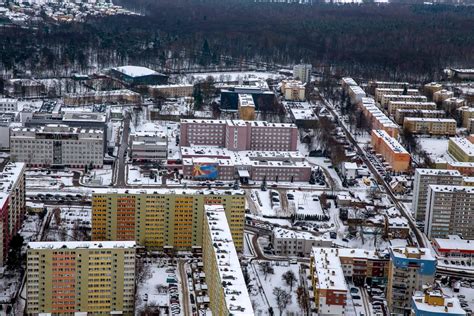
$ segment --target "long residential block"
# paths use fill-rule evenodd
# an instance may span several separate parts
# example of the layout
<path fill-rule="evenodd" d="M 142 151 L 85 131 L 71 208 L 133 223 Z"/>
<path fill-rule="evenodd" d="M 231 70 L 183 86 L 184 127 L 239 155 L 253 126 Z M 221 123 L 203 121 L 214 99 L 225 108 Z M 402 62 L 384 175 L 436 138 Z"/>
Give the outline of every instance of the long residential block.
<path fill-rule="evenodd" d="M 371 143 L 376 153 L 380 154 L 390 165 L 393 171 L 398 172 L 406 172 L 410 167 L 411 156 L 406 150 L 396 139 L 392 137 L 382 130 L 372 130 L 371 139 Z"/>
<path fill-rule="evenodd" d="M 455 119 L 436 118 L 408 117 L 407 117 L 405 117 L 404 120 L 403 127 L 411 132 L 415 134 L 443 135 L 444 136 L 452 136 L 456 135 L 456 128 L 457 124 Z"/>

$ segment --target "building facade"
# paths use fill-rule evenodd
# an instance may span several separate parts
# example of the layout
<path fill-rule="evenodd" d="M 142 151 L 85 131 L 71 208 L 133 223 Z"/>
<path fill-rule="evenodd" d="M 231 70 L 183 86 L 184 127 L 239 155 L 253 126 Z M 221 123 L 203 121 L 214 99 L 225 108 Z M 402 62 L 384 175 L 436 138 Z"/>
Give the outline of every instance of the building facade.
<path fill-rule="evenodd" d="M 130 135 L 130 139 L 131 159 L 134 161 L 159 161 L 167 159 L 168 149 L 168 139 L 166 133 L 152 132 L 136 132 Z"/>
<path fill-rule="evenodd" d="M 470 163 L 474 162 L 474 145 L 469 138 L 457 137 L 453 137 L 449 139 L 448 148 L 448 152 L 456 161 L 461 162 L 466 162 Z"/>
<path fill-rule="evenodd" d="M 189 97 L 193 96 L 193 92 L 194 86 L 190 84 L 179 84 L 175 85 L 154 85 L 148 87 L 148 93 L 153 97 L 175 98 L 182 97 Z"/>
<path fill-rule="evenodd" d="M 308 232 L 298 232 L 278 227 L 273 229 L 271 237 L 271 242 L 276 256 L 287 256 L 310 257 L 313 247 L 329 248 L 333 246 L 333 240 L 317 237 Z"/>
<path fill-rule="evenodd" d="M 10 112 L 14 112 L 18 111 L 18 99 L 8 98 L 0 98 L 0 113 Z"/>
<path fill-rule="evenodd" d="M 24 162 L 30 166 L 66 166 L 80 168 L 87 166 L 92 166 L 99 169 L 103 166 L 104 152 L 104 134 L 102 130 L 98 130 L 74 128 L 62 125 L 48 125 L 44 127 L 34 128 L 13 128 L 10 135 L 11 157 L 12 161 Z"/>
<path fill-rule="evenodd" d="M 427 203 L 425 219 L 425 232 L 429 238 L 446 238 L 450 235 L 459 235 L 466 239 L 474 239 L 474 232 L 472 229 L 472 224 L 474 221 L 474 213 L 471 211 L 474 210 L 474 187 L 468 186 L 462 186 L 430 185 L 428 191 Z"/>
<path fill-rule="evenodd" d="M 440 169 L 429 169 L 417 168 L 415 171 L 413 195 L 412 209 L 416 220 L 425 223 L 425 218 L 427 202 L 429 185 L 461 185 L 463 181 L 463 178 L 460 172 L 456 170 Z"/>
<path fill-rule="evenodd" d="M 298 64 L 293 67 L 293 76 L 294 78 L 299 80 L 304 83 L 310 82 L 311 81 L 311 77 L 312 65 L 310 64 Z"/>
<path fill-rule="evenodd" d="M 397 109 L 395 115 L 395 122 L 398 124 L 403 124 L 405 118 L 444 118 L 446 115 L 445 111 L 441 110 L 425 110 L 403 109 Z"/>
<path fill-rule="evenodd" d="M 98 242 L 82 242 L 32 242 L 28 244 L 27 259 L 27 277 L 26 281 L 27 297 L 27 306 L 26 310 L 28 315 L 36 315 L 44 313 L 59 315 L 72 315 L 79 313 L 98 315 L 109 315 L 113 314 L 128 315 L 134 315 L 135 295 L 135 261 L 136 251 L 135 242 L 128 241 Z"/>
<path fill-rule="evenodd" d="M 380 154 L 391 167 L 393 171 L 398 172 L 406 172 L 410 167 L 411 156 L 397 140 L 389 135 L 383 130 L 372 130 L 371 143 L 376 153 Z"/>
<path fill-rule="evenodd" d="M 404 120 L 403 127 L 411 132 L 415 134 L 426 134 L 433 135 L 452 136 L 456 135 L 456 129 L 457 125 L 456 120 L 452 119 L 440 118 L 433 118 L 411 117 L 405 117 Z"/>
<path fill-rule="evenodd" d="M 140 245 L 150 249 L 165 250 L 191 250 L 193 246 L 202 246 L 202 236 L 204 209 L 204 205 L 224 205 L 229 225 L 231 229 L 235 246 L 240 251 L 243 246 L 243 235 L 245 211 L 245 196 L 243 191 L 208 191 L 180 190 L 176 191 L 168 190 L 120 190 L 116 191 L 106 190 L 96 190 L 92 197 L 92 239 L 100 241 L 106 240 L 110 241 L 117 240 L 134 240 Z"/>
<path fill-rule="evenodd" d="M 361 102 L 358 103 L 360 109 L 368 122 L 369 126 L 373 129 L 378 129 L 383 130 L 392 137 L 398 137 L 400 127 L 391 120 L 376 104 L 374 98 L 362 98 Z"/>
<path fill-rule="evenodd" d="M 380 99 L 380 103 L 381 105 L 384 109 L 388 109 L 389 103 L 389 102 L 393 101 L 393 102 L 397 101 L 406 102 L 427 102 L 428 100 L 426 96 L 418 95 L 408 95 L 386 94 L 382 94 Z"/>
<path fill-rule="evenodd" d="M 285 100 L 290 101 L 305 101 L 306 99 L 305 95 L 306 89 L 306 85 L 301 82 L 302 81 L 296 80 L 283 80 L 281 84 L 281 91 L 284 96 Z"/>
<path fill-rule="evenodd" d="M 374 251 L 361 249 L 341 248 L 338 252 L 339 257 L 343 271 L 345 277 L 349 279 L 357 285 L 362 286 L 366 284 L 371 285 L 387 284 L 388 268 L 390 261 L 388 255 Z"/>
<path fill-rule="evenodd" d="M 239 118 L 243 120 L 250 121 L 251 121 L 255 120 L 256 116 L 255 105 L 252 96 L 249 94 L 239 94 L 239 102 L 238 106 Z"/>
<path fill-rule="evenodd" d="M 4 166 L 3 170 L 0 171 L 0 268 L 6 263 L 12 237 L 17 234 L 21 227 L 26 210 L 25 181 L 25 163 L 12 163 L 10 162 Z"/>
<path fill-rule="evenodd" d="M 391 117 L 394 117 L 397 110 L 400 109 L 405 109 L 424 110 L 436 110 L 437 108 L 436 103 L 432 102 L 422 102 L 402 101 L 389 101 L 388 104 L 388 112 Z"/>
<path fill-rule="evenodd" d="M 220 315 L 225 316 L 236 315 L 249 316 L 254 315 L 253 308 L 239 261 L 239 258 L 233 240 L 233 236 L 226 217 L 226 211 L 222 205 L 206 205 L 204 210 L 203 223 L 203 243 L 202 247 L 203 253 L 204 270 L 209 291 L 210 307 L 213 315 Z"/>
<path fill-rule="evenodd" d="M 403 247 L 389 247 L 391 264 L 389 266 L 387 293 L 387 300 L 390 313 L 401 314 L 408 315 L 411 311 L 412 298 L 415 292 L 422 290 L 424 285 L 433 283 L 436 270 L 436 260 L 432 255 L 429 249 L 425 248 Z"/>

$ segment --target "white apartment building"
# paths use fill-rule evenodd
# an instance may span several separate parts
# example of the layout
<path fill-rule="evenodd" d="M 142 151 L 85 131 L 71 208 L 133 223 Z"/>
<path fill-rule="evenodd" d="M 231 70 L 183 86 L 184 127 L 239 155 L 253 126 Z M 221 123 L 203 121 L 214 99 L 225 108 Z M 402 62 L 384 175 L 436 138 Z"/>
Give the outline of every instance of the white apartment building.
<path fill-rule="evenodd" d="M 285 100 L 292 101 L 304 101 L 306 100 L 305 95 L 306 88 L 306 84 L 303 84 L 301 81 L 297 80 L 283 80 L 282 83 L 281 87 L 281 91 L 284 96 Z"/>
<path fill-rule="evenodd" d="M 0 98 L 0 113 L 10 112 L 14 112 L 18 111 L 18 101 L 17 99 L 9 98 Z"/>
<path fill-rule="evenodd" d="M 462 186 L 430 185 L 428 191 L 428 195 L 426 211 L 425 232 L 429 238 L 446 238 L 450 235 L 458 235 L 466 239 L 474 239 L 474 232 L 472 224 L 474 221 L 474 187 Z"/>
<path fill-rule="evenodd" d="M 31 166 L 67 166 L 77 168 L 81 168 L 92 165 L 95 169 L 103 166 L 104 134 L 102 130 L 73 128 L 63 125 L 47 125 L 47 126 L 35 128 L 15 128 L 11 129 L 10 139 L 11 157 L 12 161 L 24 162 Z"/>
<path fill-rule="evenodd" d="M 312 65 L 310 64 L 298 64 L 293 67 L 293 76 L 294 78 L 299 80 L 304 83 L 310 82 L 311 81 L 311 77 Z"/>
<path fill-rule="evenodd" d="M 438 169 L 427 169 L 417 168 L 415 171 L 414 186 L 412 208 L 413 213 L 416 220 L 424 222 L 427 202 L 428 190 L 429 185 L 462 185 L 463 178 L 460 172 L 456 170 Z"/>
<path fill-rule="evenodd" d="M 161 132 L 136 132 L 130 135 L 131 158 L 135 161 L 157 161 L 167 159 L 168 142 L 166 134 Z"/>
<path fill-rule="evenodd" d="M 275 254 L 278 256 L 295 256 L 306 257 L 310 256 L 313 247 L 331 248 L 333 244 L 332 240 L 317 237 L 308 232 L 299 232 L 277 227 L 272 232 L 271 240 Z"/>

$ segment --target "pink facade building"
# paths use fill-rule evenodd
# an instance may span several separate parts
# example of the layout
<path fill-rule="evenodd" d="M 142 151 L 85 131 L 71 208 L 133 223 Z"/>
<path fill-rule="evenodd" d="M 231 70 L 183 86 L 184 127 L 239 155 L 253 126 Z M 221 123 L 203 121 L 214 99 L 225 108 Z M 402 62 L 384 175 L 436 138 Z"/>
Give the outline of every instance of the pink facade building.
<path fill-rule="evenodd" d="M 294 124 L 276 123 L 261 121 L 225 120 L 206 120 L 186 119 L 181 121 L 181 125 L 180 142 L 181 146 L 195 146 L 199 145 L 223 147 L 233 151 L 255 150 L 260 151 L 296 151 L 298 135 L 297 128 Z"/>

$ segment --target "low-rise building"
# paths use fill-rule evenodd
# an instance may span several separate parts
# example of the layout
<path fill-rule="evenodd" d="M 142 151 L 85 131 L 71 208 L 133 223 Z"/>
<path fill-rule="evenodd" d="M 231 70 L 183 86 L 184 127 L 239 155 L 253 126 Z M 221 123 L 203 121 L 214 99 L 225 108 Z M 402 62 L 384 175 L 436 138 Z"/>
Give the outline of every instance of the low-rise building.
<path fill-rule="evenodd" d="M 430 185 L 428 191 L 427 203 L 425 219 L 425 233 L 430 238 L 445 238 L 449 235 L 459 235 L 467 239 L 474 239 L 474 232 L 472 229 L 472 223 L 474 220 L 474 215 L 472 211 L 474 208 L 474 187 L 468 186 L 460 186 Z"/>
<path fill-rule="evenodd" d="M 428 100 L 426 96 L 420 95 L 402 95 L 404 94 L 399 95 L 395 94 L 396 95 L 390 94 L 384 94 L 381 96 L 381 100 L 380 102 L 381 106 L 385 109 L 388 109 L 389 102 L 391 101 L 396 102 L 394 101 L 411 102 L 428 102 Z"/>
<path fill-rule="evenodd" d="M 99 91 L 95 91 L 83 93 L 73 93 L 66 95 L 63 99 L 65 105 L 72 106 L 80 106 L 94 104 L 136 104 L 141 104 L 141 98 L 140 94 L 127 89 L 120 89 L 122 90 Z"/>
<path fill-rule="evenodd" d="M 474 119 L 474 108 L 466 106 L 462 106 L 457 109 L 458 114 L 462 122 L 462 126 L 468 129 L 471 123 L 471 119 Z"/>
<path fill-rule="evenodd" d="M 131 153 L 130 153 L 132 161 L 159 161 L 167 159 L 168 147 L 168 142 L 167 135 L 162 132 L 146 132 L 138 131 L 130 134 L 130 143 Z"/>
<path fill-rule="evenodd" d="M 463 181 L 463 178 L 460 172 L 456 170 L 440 169 L 429 169 L 417 168 L 415 172 L 413 193 L 412 210 L 417 221 L 424 222 L 425 218 L 428 194 L 429 185 L 461 185 Z"/>
<path fill-rule="evenodd" d="M 148 86 L 148 92 L 151 96 L 156 98 L 159 97 L 168 98 L 189 97 L 193 96 L 194 85 L 190 84 L 176 84 L 172 85 L 156 85 Z"/>
<path fill-rule="evenodd" d="M 392 137 L 382 130 L 372 130 L 371 139 L 371 143 L 376 153 L 381 154 L 385 161 L 390 164 L 392 170 L 396 172 L 406 172 L 410 168 L 411 156 L 406 150 L 396 139 Z"/>
<path fill-rule="evenodd" d="M 470 240 L 463 239 L 456 235 L 448 235 L 447 238 L 433 238 L 432 241 L 433 249 L 436 251 L 437 255 L 446 258 L 465 258 L 470 259 L 474 258 L 474 241 Z"/>
<path fill-rule="evenodd" d="M 313 247 L 329 248 L 333 246 L 332 240 L 314 236 L 314 235 L 308 232 L 298 232 L 278 227 L 273 229 L 271 237 L 271 241 L 275 255 L 280 256 L 288 256 L 309 257 Z"/>
<path fill-rule="evenodd" d="M 437 103 L 441 103 L 445 101 L 447 99 L 454 97 L 454 93 L 451 91 L 444 89 L 443 89 L 433 93 L 433 101 Z"/>
<path fill-rule="evenodd" d="M 419 91 L 416 89 L 409 89 L 405 87 L 403 88 L 381 88 L 377 87 L 375 90 L 375 98 L 377 102 L 381 103 L 383 95 L 411 95 L 415 96 L 419 95 Z"/>
<path fill-rule="evenodd" d="M 432 255 L 429 248 L 401 247 L 390 247 L 390 261 L 388 277 L 387 296 L 388 305 L 390 313 L 401 314 L 408 314 L 411 309 L 412 298 L 415 292 L 422 290 L 424 285 L 433 283 L 436 270 L 436 260 Z"/>
<path fill-rule="evenodd" d="M 398 89 L 402 89 L 410 87 L 408 82 L 391 82 L 383 81 L 371 80 L 373 81 L 369 81 L 368 85 L 369 93 L 373 95 L 375 94 L 375 89 L 377 88 L 381 89 L 383 88 Z"/>
<path fill-rule="evenodd" d="M 313 295 L 314 299 L 311 306 L 314 312 L 318 315 L 345 315 L 345 310 L 347 302 L 348 288 L 345 279 L 340 259 L 339 260 L 338 249 L 330 248 L 318 248 L 314 247 L 311 253 L 310 262 L 310 271 Z"/>
<path fill-rule="evenodd" d="M 402 101 L 389 101 L 388 106 L 388 112 L 391 117 L 394 117 L 397 110 L 398 109 L 405 109 L 424 110 L 436 110 L 437 108 L 436 103 L 432 102 L 422 102 Z"/>
<path fill-rule="evenodd" d="M 459 162 L 474 162 L 474 145 L 468 138 L 458 137 L 453 137 L 449 139 L 448 148 L 448 152 L 453 158 Z"/>
<path fill-rule="evenodd" d="M 91 166 L 95 168 L 100 168 L 103 166 L 104 152 L 104 132 L 100 130 L 73 128 L 63 125 L 47 125 L 47 126 L 35 128 L 15 128 L 11 129 L 10 137 L 11 157 L 12 161 L 24 162 L 31 166 L 66 166 L 80 168 L 87 166 Z"/>
<path fill-rule="evenodd" d="M 347 180 L 351 180 L 356 178 L 357 176 L 358 167 L 356 163 L 350 162 L 344 162 L 342 165 L 342 172 L 344 176 Z"/>
<path fill-rule="evenodd" d="M 362 249 L 342 248 L 338 250 L 338 254 L 345 277 L 349 279 L 357 285 L 361 286 L 367 284 L 372 286 L 384 284 L 387 282 L 388 268 L 390 262 L 388 253 L 382 253 L 375 251 Z"/>
<path fill-rule="evenodd" d="M 431 100 L 433 98 L 433 94 L 438 91 L 442 90 L 443 88 L 442 84 L 436 82 L 432 82 L 424 85 L 423 90 L 424 94 L 428 96 Z"/>
<path fill-rule="evenodd" d="M 238 106 L 239 118 L 246 121 L 254 121 L 256 117 L 255 105 L 252 96 L 249 94 L 239 94 L 239 104 Z"/>
<path fill-rule="evenodd" d="M 365 92 L 361 87 L 357 86 L 349 86 L 348 91 L 349 97 L 352 104 L 357 104 L 361 102 L 362 100 L 362 98 L 364 98 L 367 96 Z"/>
<path fill-rule="evenodd" d="M 412 305 L 411 316 L 437 316 L 441 315 L 450 316 L 464 316 L 468 313 L 461 307 L 460 303 L 457 297 L 451 297 L 446 295 L 440 290 L 431 289 L 431 288 L 421 292 L 415 292 L 412 299 Z"/>
<path fill-rule="evenodd" d="M 459 171 L 462 175 L 467 176 L 474 176 L 474 162 L 466 162 L 448 161 L 440 159 L 438 159 L 435 163 L 436 168 L 439 169 L 444 169 L 455 170 Z"/>
<path fill-rule="evenodd" d="M 305 95 L 306 89 L 306 84 L 305 84 L 298 80 L 283 80 L 281 84 L 281 91 L 284 96 L 285 100 L 292 101 L 305 101 L 306 99 Z"/>
<path fill-rule="evenodd" d="M 10 112 L 14 112 L 18 111 L 18 99 L 10 98 L 0 98 L 0 113 Z"/>
<path fill-rule="evenodd" d="M 442 103 L 442 107 L 445 111 L 450 112 L 451 112 L 456 109 L 457 109 L 466 105 L 466 100 L 461 98 L 452 97 L 445 99 Z"/>
<path fill-rule="evenodd" d="M 474 78 L 474 69 L 472 68 L 451 68 L 450 71 L 453 78 L 457 78 L 463 80 L 473 80 Z"/>
<path fill-rule="evenodd" d="M 415 134 L 443 135 L 444 136 L 452 136 L 456 135 L 456 128 L 457 124 L 455 119 L 436 118 L 408 117 L 407 117 L 405 117 L 404 120 L 403 127 L 409 131 Z"/>
<path fill-rule="evenodd" d="M 110 76 L 126 84 L 133 85 L 155 85 L 166 84 L 168 80 L 168 76 L 164 75 L 146 67 L 129 65 L 113 68 L 109 72 Z"/>
<path fill-rule="evenodd" d="M 64 315 L 83 314 L 134 315 L 135 299 L 135 269 L 136 245 L 134 241 L 122 241 L 100 242 L 76 241 L 78 242 L 32 242 L 28 243 L 27 258 L 26 297 L 27 304 L 26 309 L 27 315 L 59 314 Z"/>
<path fill-rule="evenodd" d="M 441 110 L 427 110 L 405 109 L 397 109 L 395 113 L 395 122 L 398 124 L 403 124 L 406 117 L 410 117 L 412 118 L 416 117 L 423 118 L 444 118 L 446 115 L 445 111 Z"/>

